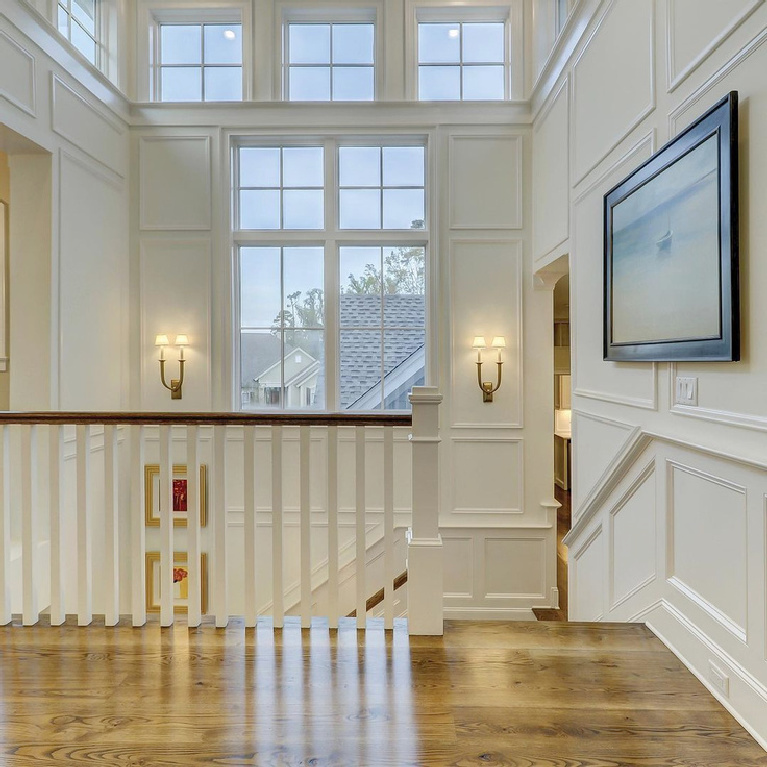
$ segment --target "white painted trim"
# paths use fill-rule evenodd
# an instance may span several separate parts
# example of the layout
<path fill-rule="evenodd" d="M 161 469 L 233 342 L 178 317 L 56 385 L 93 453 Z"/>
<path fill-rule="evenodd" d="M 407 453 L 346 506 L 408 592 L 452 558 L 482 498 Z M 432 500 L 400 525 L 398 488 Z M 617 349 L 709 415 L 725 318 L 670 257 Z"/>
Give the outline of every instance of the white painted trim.
<path fill-rule="evenodd" d="M 36 59 L 27 49 L 23 47 L 4 32 L 0 30 L 0 36 L 30 60 L 31 78 L 31 89 L 30 98 L 31 104 L 27 105 L 19 101 L 10 94 L 5 91 L 0 91 L 0 97 L 4 98 L 6 101 L 31 117 L 36 118 L 37 94 L 37 86 Z"/>
<path fill-rule="evenodd" d="M 671 93 L 680 85 L 714 53 L 733 33 L 739 29 L 752 14 L 763 4 L 766 0 L 751 0 L 750 5 L 746 6 L 740 14 L 735 16 L 729 24 L 683 69 L 676 71 L 674 36 L 673 31 L 676 0 L 667 0 L 666 29 L 667 64 L 666 70 L 667 82 L 667 92 Z"/>
<path fill-rule="evenodd" d="M 445 620 L 506 621 L 522 621 L 533 622 L 537 620 L 532 608 L 526 607 L 477 607 L 449 606 L 446 598 L 443 609 Z"/>
<path fill-rule="evenodd" d="M 578 173 L 578 160 L 576 152 L 577 144 L 575 140 L 575 120 L 572 121 L 572 135 L 573 141 L 572 166 L 574 181 L 573 187 L 577 187 L 594 170 L 655 110 L 657 101 L 655 84 L 656 78 L 656 65 L 655 22 L 656 12 L 654 2 L 651 6 L 650 31 L 650 70 L 649 74 L 650 96 L 650 101 L 635 117 L 629 126 L 604 148 L 600 157 L 583 171 Z M 605 20 L 616 5 L 618 0 L 612 0 L 600 18 L 572 67 L 572 99 L 574 104 L 576 99 L 577 71 L 578 65 L 599 32 Z"/>

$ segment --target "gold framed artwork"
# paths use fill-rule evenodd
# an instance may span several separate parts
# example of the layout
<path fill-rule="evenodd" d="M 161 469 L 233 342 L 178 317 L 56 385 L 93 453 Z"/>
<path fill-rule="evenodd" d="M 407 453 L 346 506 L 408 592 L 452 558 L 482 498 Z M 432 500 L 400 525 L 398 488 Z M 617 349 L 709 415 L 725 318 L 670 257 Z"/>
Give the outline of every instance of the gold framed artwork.
<path fill-rule="evenodd" d="M 173 552 L 173 613 L 188 613 L 188 558 L 186 552 Z M 152 551 L 145 554 L 146 574 L 146 610 L 150 613 L 160 613 L 160 551 Z M 201 594 L 201 609 L 203 614 L 207 612 L 208 598 L 207 555 L 202 552 L 200 566 Z"/>
<path fill-rule="evenodd" d="M 160 527 L 160 469 L 158 464 L 147 464 L 145 468 L 145 525 L 151 527 Z M 174 526 L 187 527 L 187 466 L 183 464 L 174 464 L 172 468 L 173 499 L 172 516 Z M 203 464 L 200 468 L 199 488 L 200 502 L 200 523 L 203 528 L 207 523 L 207 465 Z"/>

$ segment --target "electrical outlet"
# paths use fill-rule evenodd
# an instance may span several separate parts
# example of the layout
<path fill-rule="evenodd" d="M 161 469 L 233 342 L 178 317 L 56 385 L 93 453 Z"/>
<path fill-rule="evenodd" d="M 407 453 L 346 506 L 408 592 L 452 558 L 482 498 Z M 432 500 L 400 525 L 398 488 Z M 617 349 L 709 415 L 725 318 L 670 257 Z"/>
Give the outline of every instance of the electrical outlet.
<path fill-rule="evenodd" d="M 698 406 L 698 379 L 694 377 L 676 377 L 675 398 L 675 404 L 693 406 Z"/>
<path fill-rule="evenodd" d="M 718 691 L 725 697 L 729 697 L 729 676 L 715 664 L 711 661 L 709 661 L 709 678 L 714 688 Z"/>

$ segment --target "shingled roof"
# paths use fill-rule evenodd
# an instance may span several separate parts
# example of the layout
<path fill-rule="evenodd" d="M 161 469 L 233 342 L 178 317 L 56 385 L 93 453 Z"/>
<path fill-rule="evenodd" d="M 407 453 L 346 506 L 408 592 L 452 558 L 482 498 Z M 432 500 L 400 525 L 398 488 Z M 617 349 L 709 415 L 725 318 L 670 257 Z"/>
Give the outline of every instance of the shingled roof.
<path fill-rule="evenodd" d="M 342 374 L 340 382 L 340 404 L 342 409 L 348 409 L 380 385 L 381 353 L 381 335 L 375 332 L 381 323 L 381 296 L 368 294 L 343 293 L 340 297 L 340 358 Z M 425 338 L 425 296 L 393 294 L 384 296 L 384 327 L 397 332 L 385 333 L 384 366 L 384 387 L 388 399 L 387 382 L 396 371 L 423 354 Z M 280 359 L 280 339 L 268 333 L 243 333 L 241 341 L 241 380 L 245 387 Z M 292 350 L 286 346 L 286 354 Z"/>

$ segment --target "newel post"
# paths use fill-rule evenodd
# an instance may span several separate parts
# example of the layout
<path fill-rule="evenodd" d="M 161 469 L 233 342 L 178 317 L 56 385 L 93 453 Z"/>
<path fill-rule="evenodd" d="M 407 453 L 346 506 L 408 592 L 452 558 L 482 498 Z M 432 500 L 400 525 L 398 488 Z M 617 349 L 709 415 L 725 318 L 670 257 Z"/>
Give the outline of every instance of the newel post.
<path fill-rule="evenodd" d="M 437 387 L 413 387 L 409 397 L 412 407 L 412 433 L 410 437 L 412 445 L 412 526 L 407 535 L 408 545 L 408 627 L 410 635 L 443 635 L 443 547 L 439 529 L 439 410 L 442 399 Z"/>

